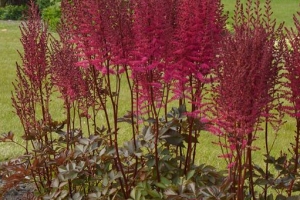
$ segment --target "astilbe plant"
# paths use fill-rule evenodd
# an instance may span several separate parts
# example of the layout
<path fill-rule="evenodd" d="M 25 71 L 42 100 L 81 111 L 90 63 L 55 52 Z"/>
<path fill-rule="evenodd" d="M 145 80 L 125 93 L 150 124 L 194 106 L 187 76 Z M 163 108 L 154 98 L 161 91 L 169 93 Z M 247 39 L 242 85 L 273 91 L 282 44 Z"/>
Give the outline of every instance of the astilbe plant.
<path fill-rule="evenodd" d="M 22 60 L 22 65 L 17 64 L 17 77 L 14 86 L 15 91 L 12 95 L 12 101 L 14 107 L 23 127 L 24 133 L 22 137 L 25 141 L 27 145 L 23 146 L 26 151 L 26 155 L 21 162 L 25 168 L 19 167 L 16 174 L 24 174 L 23 178 L 30 174 L 35 181 L 38 190 L 46 185 L 50 185 L 51 183 L 49 177 L 51 173 L 51 166 L 48 166 L 45 161 L 49 161 L 53 158 L 51 154 L 43 154 L 42 149 L 47 147 L 52 148 L 52 138 L 48 135 L 44 129 L 44 127 L 49 125 L 51 121 L 49 106 L 53 86 L 50 79 L 50 66 L 47 57 L 47 47 L 48 37 L 47 26 L 42 22 L 37 8 L 31 0 L 27 20 L 21 24 L 20 28 L 21 32 L 21 42 L 23 46 L 24 52 L 20 53 Z M 14 179 L 11 183 L 10 175 L 15 176 L 15 174 L 8 174 L 7 180 L 9 184 L 13 183 L 16 184 L 23 179 Z M 29 153 L 30 146 L 34 148 L 34 157 L 33 159 Z M 13 142 L 13 137 L 10 138 Z"/>
<path fill-rule="evenodd" d="M 84 3 L 75 1 L 70 2 L 64 1 L 63 6 L 66 20 L 70 25 L 71 42 L 75 43 L 81 60 L 78 65 L 92 70 L 103 78 L 103 89 L 96 89 L 97 93 L 106 95 L 107 99 L 103 99 L 99 94 L 98 97 L 106 119 L 109 133 L 114 133 L 114 145 L 117 151 L 118 115 L 118 102 L 120 93 L 121 73 L 125 71 L 128 79 L 130 75 L 133 81 L 128 81 L 132 99 L 130 115 L 133 126 L 133 133 L 139 132 L 138 125 L 142 118 L 155 120 L 154 129 L 158 140 L 158 123 L 159 115 L 163 110 L 166 115 L 167 105 L 170 101 L 168 94 L 170 88 L 176 89 L 178 83 L 183 81 L 188 85 L 182 88 L 182 94 L 191 92 L 193 97 L 188 96 L 189 102 L 184 102 L 186 98 L 178 94 L 172 99 L 180 99 L 180 104 L 188 103 L 192 105 L 193 114 L 200 110 L 198 102 L 201 98 L 198 87 L 205 83 L 204 78 L 209 72 L 208 64 L 212 65 L 212 60 L 215 55 L 216 43 L 220 38 L 220 34 L 224 26 L 224 18 L 221 13 L 222 9 L 219 0 L 213 4 L 207 1 L 194 1 L 190 4 L 186 1 L 117 1 L 113 2 L 85 1 Z M 187 172 L 190 165 L 192 155 L 195 151 L 195 146 L 198 135 L 192 130 L 194 126 L 191 117 L 191 125 L 188 130 L 188 158 L 185 164 L 185 172 Z M 195 16 L 189 24 L 196 23 L 195 28 L 186 31 L 185 18 L 186 20 L 190 11 Z M 191 35 L 198 40 L 195 44 L 191 39 L 189 45 L 185 44 Z M 108 106 L 112 106 L 113 117 L 108 119 Z M 179 48 L 182 53 L 178 56 L 172 56 L 175 52 L 174 47 Z M 111 79 L 116 80 L 116 89 L 112 88 Z M 158 166 L 157 143 L 155 152 Z M 185 61 L 178 64 L 174 63 L 181 59 Z M 194 152 L 191 144 L 194 140 Z M 194 52 L 187 55 L 183 52 Z M 183 19 L 176 19 L 179 15 Z M 184 67 L 187 62 L 190 66 Z M 195 90 L 198 95 L 193 95 Z M 170 70 L 177 73 L 172 74 Z M 200 70 L 202 74 L 200 79 Z M 158 179 L 159 174 L 157 169 Z"/>
<path fill-rule="evenodd" d="M 225 19 L 222 15 L 222 8 L 219 0 L 213 4 L 208 1 L 194 1 L 190 4 L 186 1 L 169 1 L 164 1 L 84 1 L 62 1 L 63 17 L 67 23 L 71 35 L 70 42 L 75 43 L 77 54 L 80 60 L 77 65 L 97 75 L 93 77 L 94 87 L 101 86 L 95 89 L 96 95 L 95 101 L 98 101 L 104 114 L 108 133 L 111 139 L 111 143 L 118 154 L 118 132 L 119 127 L 118 122 L 129 120 L 132 125 L 133 139 L 137 139 L 134 134 L 142 131 L 139 127 L 139 123 L 143 121 L 155 132 L 155 143 L 154 148 L 156 176 L 159 182 L 160 176 L 159 136 L 163 133 L 159 133 L 159 113 L 167 114 L 167 104 L 172 100 L 179 99 L 179 104 L 190 103 L 192 108 L 193 117 L 200 117 L 194 114 L 199 111 L 200 103 L 196 103 L 202 98 L 197 87 L 205 83 L 205 78 L 209 73 L 209 69 L 213 64 L 212 60 L 215 56 L 216 45 L 224 26 Z M 183 166 L 186 174 L 194 161 L 195 147 L 197 140 L 200 120 L 189 118 L 191 124 L 176 136 L 189 132 L 185 141 L 188 145 L 188 159 Z M 118 111 L 121 79 L 121 74 L 125 71 L 131 94 L 131 110 L 126 117 L 120 119 Z M 114 167 L 122 172 L 121 183 L 127 191 L 124 191 L 126 196 L 131 189 L 127 188 L 132 184 L 130 179 L 126 178 L 126 167 L 121 164 L 120 155 L 117 154 Z M 182 87 L 181 94 L 169 97 L 170 88 L 175 90 L 179 82 L 187 85 Z M 190 30 L 184 31 L 190 25 L 184 25 L 190 11 L 192 16 L 196 16 L 188 23 L 196 26 Z M 179 46 L 182 53 L 178 57 L 173 55 Z M 110 107 L 113 111 L 113 116 L 109 118 L 108 111 Z M 135 176 L 138 163 L 137 158 L 133 177 Z M 187 98 L 181 95 L 191 93 L 193 94 Z M 197 42 L 188 39 L 191 35 Z M 176 66 L 179 60 L 185 60 Z M 193 95 L 195 90 L 198 95 Z M 194 145 L 192 152 L 192 141 Z M 101 84 L 97 81 L 101 79 Z M 185 67 L 186 63 L 190 64 Z"/>
<path fill-rule="evenodd" d="M 66 121 L 64 122 L 67 126 L 66 135 L 67 141 L 72 137 L 76 128 L 75 127 L 75 120 L 79 115 L 80 125 L 79 129 L 82 129 L 82 118 L 86 118 L 89 119 L 88 110 L 93 104 L 93 99 L 89 98 L 90 92 L 88 86 L 88 82 L 84 78 L 84 74 L 80 68 L 76 67 L 76 64 L 78 61 L 73 45 L 69 43 L 69 36 L 67 32 L 67 27 L 62 25 L 58 32 L 60 40 L 59 41 L 52 37 L 50 42 L 51 50 L 50 60 L 51 66 L 51 80 L 54 85 L 58 89 L 62 99 L 63 99 L 66 116 Z M 69 148 L 68 143 L 67 143 L 67 147 Z M 89 122 L 87 119 L 87 125 Z"/>
<path fill-rule="evenodd" d="M 32 6 L 29 12 L 29 17 L 26 21 L 22 23 L 20 28 L 21 32 L 21 42 L 25 53 L 20 53 L 22 60 L 22 65 L 17 65 L 17 80 L 15 84 L 15 94 L 13 94 L 12 101 L 17 113 L 21 120 L 25 133 L 24 139 L 34 136 L 35 132 L 39 132 L 38 123 L 38 115 L 37 111 L 41 110 L 42 118 L 45 122 L 50 120 L 50 116 L 48 108 L 49 101 L 49 97 L 51 94 L 51 83 L 49 79 L 50 77 L 50 67 L 46 56 L 47 54 L 47 46 L 48 36 L 47 27 L 43 23 L 36 8 Z"/>
<path fill-rule="evenodd" d="M 167 91 L 164 91 L 165 84 L 163 78 L 165 70 L 166 72 L 167 59 L 169 59 L 171 51 L 169 43 L 171 42 L 173 31 L 172 19 L 174 18 L 172 11 L 177 9 L 171 1 L 166 0 L 164 1 L 154 1 L 133 1 L 134 10 L 133 18 L 134 22 L 132 29 L 134 35 L 133 42 L 134 46 L 130 52 L 130 68 L 132 72 L 132 78 L 136 88 L 135 89 L 137 94 L 135 101 L 137 113 L 138 115 L 143 116 L 144 114 L 155 118 L 159 116 L 159 110 L 164 107 L 165 103 L 164 94 Z"/>
<path fill-rule="evenodd" d="M 282 50 L 281 26 L 277 31 L 274 23 L 270 21 L 270 0 L 266 4 L 266 16 L 262 18 L 258 0 L 254 9 L 250 0 L 245 13 L 241 8 L 238 0 L 234 22 L 234 34 L 229 33 L 224 30 L 226 15 L 222 14 L 222 6 L 219 0 L 212 1 L 204 0 L 162 0 L 132 0 L 95 1 L 62 0 L 62 23 L 58 32 L 59 40 L 52 38 L 48 49 L 47 44 L 48 35 L 31 1 L 31 19 L 24 24 L 22 38 L 25 51 L 22 66 L 17 67 L 17 78 L 13 102 L 24 128 L 26 139 L 32 142 L 33 152 L 26 146 L 27 156 L 14 177 L 20 180 L 26 175 L 34 179 L 40 197 L 47 199 L 81 198 L 98 199 L 134 199 L 231 198 L 234 192 L 237 199 L 243 199 L 246 175 L 250 174 L 250 192 L 254 199 L 252 156 L 253 143 L 262 118 L 272 119 L 273 100 L 277 91 L 275 86 L 278 82 Z M 223 138 L 224 155 L 229 163 L 229 179 L 224 182 L 225 177 L 210 166 L 195 166 L 196 148 L 200 131 L 206 128 L 204 111 L 211 111 L 212 121 L 217 127 L 210 126 L 211 130 Z M 49 102 L 52 95 L 52 87 L 56 87 L 65 109 L 65 121 L 60 123 L 51 121 Z M 130 122 L 132 129 L 130 139 L 120 146 L 121 122 Z M 215 80 L 212 97 L 213 109 L 208 109 L 208 103 L 204 101 L 207 84 Z M 120 103 L 120 95 L 126 81 L 130 90 L 131 102 Z M 179 107 L 167 112 L 171 103 L 178 103 Z M 15 141 L 10 133 L 0 140 Z M 129 113 L 120 113 L 120 106 L 128 107 Z M 88 136 L 84 136 L 82 131 L 87 129 Z M 86 120 L 86 128 L 81 120 Z M 80 129 L 75 129 L 78 121 Z M 42 110 L 39 115 L 36 110 Z M 233 185 L 228 192 L 232 181 Z"/>
<path fill-rule="evenodd" d="M 188 1 L 164 1 L 134 1 L 136 8 L 133 15 L 134 21 L 133 27 L 134 39 L 133 41 L 134 45 L 130 55 L 133 82 L 135 86 L 136 94 L 134 99 L 137 111 L 136 115 L 144 116 L 155 120 L 158 125 L 158 118 L 160 113 L 167 113 L 169 103 L 177 101 L 179 105 L 187 104 L 189 109 L 188 111 L 190 127 L 180 133 L 187 133 L 186 141 L 187 143 L 186 160 L 184 164 L 184 170 L 186 174 L 189 169 L 190 164 L 194 162 L 196 149 L 196 143 L 199 132 L 194 128 L 199 121 L 197 118 L 201 117 L 202 101 L 202 91 L 206 83 L 208 82 L 207 77 L 210 72 L 210 68 L 214 65 L 213 59 L 216 54 L 216 50 L 218 46 L 224 26 L 226 16 L 223 16 L 220 1 Z M 181 155 L 183 153 L 182 148 L 178 147 Z M 153 128 L 158 131 L 158 126 Z"/>
<path fill-rule="evenodd" d="M 289 103 L 285 108 L 286 112 L 296 121 L 295 134 L 294 138 L 295 138 L 294 144 L 292 144 L 292 153 L 293 159 L 291 166 L 292 170 L 291 173 L 293 178 L 291 179 L 289 185 L 288 183 L 289 188 L 287 190 L 288 196 L 291 196 L 292 192 L 296 188 L 297 180 L 299 176 L 299 162 L 300 154 L 299 156 L 300 134 L 300 90 L 299 86 L 300 82 L 299 83 L 300 69 L 300 62 L 299 58 L 300 52 L 300 25 L 299 18 L 300 14 L 299 12 L 292 18 L 294 19 L 295 29 L 286 29 L 287 33 L 287 41 L 286 48 L 287 50 L 285 56 L 285 77 L 287 80 L 286 84 L 287 88 L 285 95 Z"/>
<path fill-rule="evenodd" d="M 201 93 L 202 85 L 206 83 L 207 81 L 205 77 L 210 73 L 210 69 L 215 65 L 216 50 L 218 49 L 218 44 L 221 39 L 224 28 L 226 17 L 222 12 L 222 6 L 219 0 L 212 3 L 211 1 L 182 1 L 177 1 L 177 9 L 176 18 L 173 23 L 175 27 L 174 33 L 172 54 L 170 55 L 172 59 L 171 64 L 166 72 L 167 80 L 169 75 L 175 82 L 172 88 L 176 98 L 181 99 L 182 103 L 186 103 L 186 101 L 190 101 L 192 104 L 196 104 L 197 100 L 196 97 L 201 98 Z M 197 94 L 192 90 L 197 90 Z M 191 111 L 194 112 L 195 108 Z"/>
<path fill-rule="evenodd" d="M 63 164 L 62 158 L 67 155 L 61 151 L 64 145 L 60 146 L 53 135 L 54 132 L 61 134 L 67 139 L 63 142 L 69 150 L 71 136 L 74 137 L 74 126 L 70 120 L 70 107 L 76 98 L 78 99 L 79 95 L 84 96 L 86 89 L 82 90 L 85 86 L 82 83 L 80 71 L 75 69 L 74 53 L 69 46 L 63 48 L 57 42 L 52 42 L 52 50 L 55 52 L 50 57 L 50 50 L 48 49 L 49 35 L 46 25 L 42 22 L 37 7 L 32 0 L 29 5 L 28 18 L 21 26 L 21 40 L 24 50 L 24 54 L 20 53 L 22 60 L 22 65 L 17 65 L 17 78 L 14 84 L 15 92 L 12 97 L 13 104 L 23 126 L 24 132 L 23 138 L 26 142 L 26 146 L 22 146 L 26 152 L 25 156 L 21 157 L 17 168 L 9 163 L 7 167 L 5 175 L 6 181 L 6 189 L 18 183 L 18 181 L 23 181 L 26 176 L 32 178 L 40 195 L 49 192 L 52 181 L 52 176 L 55 176 L 57 172 L 57 165 Z M 64 104 L 67 109 L 67 118 L 66 122 L 60 123 L 52 121 L 50 114 L 50 102 L 55 95 L 53 94 L 54 85 L 58 88 L 64 98 Z M 4 140 L 16 143 L 11 133 L 4 136 Z M 61 35 L 62 45 L 67 45 L 64 41 L 66 39 L 62 29 Z M 67 123 L 67 131 L 62 131 L 65 123 Z M 74 81 L 80 82 L 79 86 L 74 84 Z M 72 65 L 73 69 L 67 69 Z M 72 80 L 72 84 L 67 82 Z M 65 79 L 61 79 L 63 75 Z M 59 68 L 62 66 L 66 68 Z"/>
<path fill-rule="evenodd" d="M 279 72 L 281 68 L 282 55 L 283 51 L 282 26 L 275 28 L 275 21 L 271 21 L 270 1 L 266 1 L 264 13 L 262 12 L 259 1 L 251 2 L 253 1 L 247 0 L 245 12 L 242 5 L 238 0 L 236 5 L 233 25 L 234 33 L 227 33 L 222 41 L 218 58 L 220 62 L 214 69 L 215 74 L 217 79 L 212 88 L 213 94 L 212 98 L 214 122 L 217 128 L 213 132 L 221 138 L 219 143 L 223 150 L 223 156 L 228 163 L 229 176 L 228 179 L 233 182 L 232 190 L 236 195 L 236 199 L 243 199 L 248 195 L 255 200 L 255 194 L 253 176 L 252 151 L 256 149 L 254 142 L 258 136 L 257 133 L 261 128 L 261 123 L 264 118 L 271 120 L 275 115 L 268 111 L 274 109 L 274 104 L 276 97 L 276 87 L 279 83 L 280 77 Z M 249 179 L 249 192 L 245 192 L 246 179 Z"/>
<path fill-rule="evenodd" d="M 187 131 L 188 136 L 187 145 L 185 169 L 185 173 L 189 169 L 190 164 L 194 162 L 196 149 L 196 144 L 195 139 L 199 137 L 199 132 L 193 129 L 193 127 L 198 125 L 199 119 L 205 119 L 204 111 L 206 107 L 203 99 L 207 91 L 206 86 L 210 81 L 209 77 L 212 69 L 215 65 L 215 60 L 219 43 L 222 38 L 222 34 L 227 16 L 223 14 L 223 8 L 221 2 L 217 0 L 213 1 L 201 0 L 203 1 L 177 1 L 177 10 L 175 22 L 174 38 L 172 42 L 173 46 L 171 58 L 172 60 L 165 73 L 167 78 L 171 75 L 172 84 L 170 88 L 173 92 L 174 95 L 172 99 L 179 99 L 179 105 L 185 104 L 190 106 L 188 112 L 190 126 Z"/>
<path fill-rule="evenodd" d="M 131 180 L 125 174 L 124 167 L 121 163 L 119 152 L 119 142 L 118 138 L 119 128 L 118 122 L 119 112 L 119 104 L 121 85 L 121 79 L 122 75 L 125 71 L 128 79 L 129 77 L 127 66 L 128 54 L 128 49 L 130 44 L 130 28 L 131 22 L 129 19 L 131 10 L 129 2 L 116 0 L 117 1 L 75 1 L 71 2 L 65 1 L 63 3 L 64 18 L 70 28 L 69 32 L 71 36 L 70 41 L 76 44 L 76 49 L 79 60 L 77 64 L 78 67 L 83 67 L 86 75 L 89 79 L 89 87 L 94 95 L 94 102 L 97 103 L 98 109 L 103 115 L 106 122 L 101 124 L 107 127 L 107 132 L 110 137 L 110 145 L 114 147 L 116 154 L 114 161 L 114 167 L 120 171 L 123 176 L 119 180 L 126 197 L 129 195 Z M 93 115 L 95 129 L 97 121 L 96 115 Z M 80 11 L 80 15 L 76 14 Z M 109 112 L 112 113 L 111 118 Z M 134 126 L 132 131 L 135 131 Z"/>
<path fill-rule="evenodd" d="M 170 51 L 168 48 L 168 44 L 172 35 L 172 12 L 173 6 L 172 2 L 167 0 L 163 1 L 152 0 L 150 1 L 143 0 L 141 1 L 133 1 L 134 7 L 133 6 L 134 12 L 133 17 L 134 23 L 132 29 L 134 36 L 133 42 L 134 46 L 130 53 L 130 68 L 132 72 L 132 78 L 134 85 L 134 102 L 135 108 L 134 112 L 138 118 L 152 119 L 155 122 L 150 124 L 155 133 L 155 141 L 154 150 L 156 165 L 156 172 L 158 180 L 160 181 L 158 146 L 159 128 L 159 117 L 166 103 L 166 92 L 167 84 L 164 83 L 163 75 L 167 64 L 166 64 Z"/>

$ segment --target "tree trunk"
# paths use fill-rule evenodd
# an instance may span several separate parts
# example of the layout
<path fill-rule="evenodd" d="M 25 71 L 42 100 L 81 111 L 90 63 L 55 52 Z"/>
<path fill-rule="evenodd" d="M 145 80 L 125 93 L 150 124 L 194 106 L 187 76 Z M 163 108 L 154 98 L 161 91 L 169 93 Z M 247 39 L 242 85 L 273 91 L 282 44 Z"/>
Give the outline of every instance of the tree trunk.
<path fill-rule="evenodd" d="M 4 7 L 6 5 L 7 1 L 8 0 L 0 0 L 0 7 Z"/>
<path fill-rule="evenodd" d="M 29 2 L 28 0 L 10 0 L 10 2 L 9 3 L 13 5 L 23 5 Z M 7 1 L 9 0 L 5 0 Z"/>
<path fill-rule="evenodd" d="M 28 3 L 30 1 L 26 0 L 0 0 L 0 7 L 4 7 L 8 4 L 13 5 L 23 5 Z"/>

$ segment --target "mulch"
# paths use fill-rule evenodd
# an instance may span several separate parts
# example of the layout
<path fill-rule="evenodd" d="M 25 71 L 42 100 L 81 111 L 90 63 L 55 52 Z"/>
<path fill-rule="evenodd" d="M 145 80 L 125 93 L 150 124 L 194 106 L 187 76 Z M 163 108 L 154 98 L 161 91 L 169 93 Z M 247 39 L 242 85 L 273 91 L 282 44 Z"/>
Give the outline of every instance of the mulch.
<path fill-rule="evenodd" d="M 5 194 L 1 193 L 1 190 L 4 185 L 4 181 L 1 175 L 0 176 L 0 200 L 30 200 L 28 199 L 32 200 L 36 199 L 34 196 L 35 187 L 33 183 L 21 183 L 9 190 L 4 193 Z M 0 167 L 3 163 L 5 162 L 0 162 Z"/>
<path fill-rule="evenodd" d="M 3 196 L 3 200 L 19 200 L 34 199 L 34 189 L 35 189 L 33 185 L 32 184 L 28 184 L 24 183 L 25 184 L 20 184 L 15 187 L 12 189 L 6 192 Z"/>

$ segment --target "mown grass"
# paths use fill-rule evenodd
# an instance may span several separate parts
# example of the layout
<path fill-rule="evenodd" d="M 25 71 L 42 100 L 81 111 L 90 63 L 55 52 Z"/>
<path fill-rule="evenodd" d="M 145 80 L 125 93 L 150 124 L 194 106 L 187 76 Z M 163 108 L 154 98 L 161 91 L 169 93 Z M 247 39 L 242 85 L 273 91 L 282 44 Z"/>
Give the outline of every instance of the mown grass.
<path fill-rule="evenodd" d="M 20 137 L 22 134 L 22 128 L 18 118 L 13 112 L 13 108 L 11 105 L 11 92 L 13 89 L 12 82 L 15 78 L 15 63 L 20 62 L 20 58 L 17 52 L 17 49 L 21 50 L 21 45 L 19 40 L 20 36 L 19 26 L 21 22 L 4 21 L 0 21 L 0 85 L 1 83 L 0 92 L 0 133 L 11 131 L 15 133 L 18 142 L 23 142 Z M 212 144 L 212 142 L 217 141 L 217 138 L 209 133 L 203 132 L 199 140 L 200 142 L 197 150 L 198 154 L 196 163 L 205 163 L 213 165 L 217 167 L 225 167 L 224 160 L 216 158 L 221 154 L 220 148 Z M 299 9 L 298 3 L 290 0 L 273 0 L 273 4 L 274 17 L 276 17 L 279 23 L 284 21 L 287 27 L 293 27 L 292 15 Z M 295 126 L 293 122 L 287 118 L 288 121 L 280 131 L 274 147 L 274 151 L 273 153 L 278 155 L 281 150 L 286 152 L 289 145 L 293 140 L 294 126 Z M 22 153 L 22 149 L 16 145 L 0 143 L 0 161 L 12 158 Z M 225 11 L 229 11 L 231 16 L 235 0 L 222 0 L 225 7 Z M 53 106 L 56 106 L 56 113 L 53 114 L 59 121 L 64 111 L 54 102 Z M 254 157 L 255 161 L 262 163 L 262 155 L 265 151 L 256 151 Z M 130 131 L 130 128 L 126 128 L 120 131 L 120 138 L 126 138 L 126 135 L 131 135 L 126 131 Z M 126 95 L 126 90 L 124 90 L 121 96 L 121 102 L 128 102 L 128 95 Z M 260 139 L 254 143 L 262 149 L 264 148 L 264 141 Z M 126 109 L 123 103 L 120 103 L 121 114 L 126 112 Z M 273 140 L 275 136 L 274 134 L 270 134 L 269 142 Z M 263 133 L 260 133 L 256 136 L 263 138 Z"/>
<path fill-rule="evenodd" d="M 300 9 L 299 3 L 298 1 L 288 0 L 272 0 L 271 6 L 272 8 L 274 20 L 275 18 L 277 22 L 277 24 L 284 22 L 285 26 L 289 28 L 294 26 L 293 18 L 293 14 L 296 14 Z M 225 12 L 229 12 L 229 21 L 232 21 L 233 11 L 235 7 L 235 0 L 221 0 L 224 5 L 224 10 Z M 261 7 L 263 8 L 265 0 L 261 0 Z M 246 0 L 241 0 L 242 4 L 246 2 Z M 253 0 L 254 3 L 257 0 Z"/>
<path fill-rule="evenodd" d="M 11 131 L 15 132 L 20 137 L 22 129 L 18 118 L 13 112 L 13 108 L 11 104 L 11 92 L 13 89 L 12 82 L 15 78 L 15 68 L 16 62 L 20 62 L 20 57 L 17 51 L 17 49 L 21 50 L 20 36 L 20 32 L 18 27 L 21 22 L 15 21 L 0 21 L 0 84 L 0 133 Z M 19 155 L 23 150 L 12 144 L 8 144 L 0 143 L 0 161 Z M 21 142 L 21 138 L 17 136 L 16 140 Z"/>

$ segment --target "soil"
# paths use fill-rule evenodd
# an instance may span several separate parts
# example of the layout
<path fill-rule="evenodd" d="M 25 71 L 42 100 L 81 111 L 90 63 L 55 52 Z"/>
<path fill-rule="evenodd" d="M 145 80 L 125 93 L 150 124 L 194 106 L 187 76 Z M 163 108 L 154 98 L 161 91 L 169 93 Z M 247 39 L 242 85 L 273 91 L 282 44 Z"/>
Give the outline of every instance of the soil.
<path fill-rule="evenodd" d="M 3 197 L 3 200 L 21 200 L 30 199 L 34 199 L 34 195 L 33 194 L 34 190 L 34 186 L 31 184 L 19 184 L 19 185 L 5 193 Z"/>
<path fill-rule="evenodd" d="M 35 187 L 33 183 L 21 183 L 16 186 L 3 194 L 2 195 L 1 190 L 4 184 L 4 182 L 1 175 L 0 176 L 0 200 L 30 200 L 36 199 L 33 194 L 34 194 Z M 0 162 L 0 167 L 3 163 L 4 162 Z"/>

